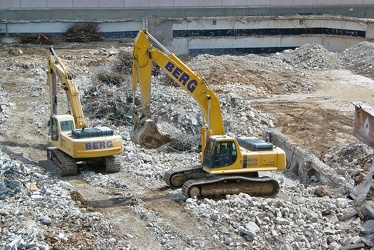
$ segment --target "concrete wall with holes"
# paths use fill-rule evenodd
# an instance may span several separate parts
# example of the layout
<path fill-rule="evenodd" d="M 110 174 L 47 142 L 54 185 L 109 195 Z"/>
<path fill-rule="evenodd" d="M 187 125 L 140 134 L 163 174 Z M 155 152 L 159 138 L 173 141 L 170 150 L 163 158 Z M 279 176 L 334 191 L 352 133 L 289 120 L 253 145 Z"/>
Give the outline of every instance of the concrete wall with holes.
<path fill-rule="evenodd" d="M 174 53 L 195 55 L 205 53 L 215 54 L 256 53 L 272 53 L 288 49 L 293 49 L 308 43 L 313 43 L 320 44 L 330 51 L 335 52 L 339 52 L 345 49 L 363 41 L 374 41 L 374 20 L 337 17 L 323 17 L 319 16 L 315 17 L 288 16 L 286 17 L 253 17 L 231 18 L 189 18 L 183 19 L 178 22 L 173 21 L 171 25 L 168 21 L 158 24 L 167 27 L 172 26 L 173 34 L 171 40 L 169 36 L 162 37 L 161 34 L 157 34 L 163 44 L 171 48 Z"/>
<path fill-rule="evenodd" d="M 62 38 L 66 30 L 71 26 L 83 22 L 78 20 L 55 20 L 45 21 L 39 20 L 41 21 L 14 21 L 0 22 L 0 36 L 7 37 L 14 37 L 18 35 L 33 34 L 37 34 L 41 33 L 48 34 L 53 34 L 54 36 Z M 139 30 L 144 27 L 143 19 L 127 19 L 123 20 L 108 20 L 96 21 L 99 25 L 100 30 L 105 38 L 134 38 Z"/>
<path fill-rule="evenodd" d="M 133 18 L 118 20 L 103 20 L 97 21 L 104 37 L 108 39 L 126 39 L 131 42 L 135 37 L 140 29 L 147 26 L 151 34 L 168 49 L 178 55 L 219 54 L 271 53 L 282 51 L 286 49 L 293 49 L 309 43 L 321 44 L 330 51 L 339 52 L 360 42 L 374 40 L 374 19 L 326 16 L 294 16 L 272 17 L 261 16 L 255 17 L 245 17 L 220 17 L 166 18 L 154 18 L 150 20 L 146 18 Z M 85 21 L 77 20 L 54 20 L 40 21 L 9 21 L 0 23 L 0 34 L 4 42 L 7 38 L 23 34 L 53 33 L 56 37 L 62 37 L 65 30 L 71 25 Z"/>

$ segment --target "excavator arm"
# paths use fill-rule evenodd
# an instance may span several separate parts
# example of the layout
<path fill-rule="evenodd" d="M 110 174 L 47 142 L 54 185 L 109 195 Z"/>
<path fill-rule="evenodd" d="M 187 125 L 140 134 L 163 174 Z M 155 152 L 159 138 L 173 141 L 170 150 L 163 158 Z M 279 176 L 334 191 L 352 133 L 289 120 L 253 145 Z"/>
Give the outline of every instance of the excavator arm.
<path fill-rule="evenodd" d="M 135 134 L 139 131 L 144 134 L 147 130 L 143 126 L 149 126 L 147 120 L 151 119 L 150 103 L 151 85 L 151 79 L 152 63 L 154 62 L 197 102 L 202 112 L 207 125 L 202 127 L 202 146 L 204 151 L 206 138 L 212 135 L 225 135 L 219 99 L 211 89 L 206 84 L 203 79 L 180 60 L 177 56 L 170 52 L 151 35 L 144 29 L 139 31 L 135 41 L 133 54 L 132 89 L 135 93 L 139 84 L 140 89 L 142 104 L 134 108 L 136 112 L 142 112 L 142 119 L 138 118 L 135 122 Z M 140 137 L 134 137 L 136 143 L 142 145 L 142 141 L 138 141 Z M 156 44 L 160 49 L 151 46 L 150 40 Z M 154 133 L 154 130 L 149 131 Z"/>
<path fill-rule="evenodd" d="M 74 118 L 76 128 L 86 128 L 87 126 L 84 116 L 80 100 L 78 88 L 73 79 L 73 77 L 69 69 L 65 66 L 61 60 L 54 51 L 51 46 L 48 52 L 48 82 L 50 86 L 51 95 L 50 93 L 51 101 L 51 115 L 57 115 L 57 92 L 56 75 L 61 79 L 62 86 L 65 91 L 68 101 L 67 100 L 68 105 L 70 104 L 68 112 L 72 114 Z"/>

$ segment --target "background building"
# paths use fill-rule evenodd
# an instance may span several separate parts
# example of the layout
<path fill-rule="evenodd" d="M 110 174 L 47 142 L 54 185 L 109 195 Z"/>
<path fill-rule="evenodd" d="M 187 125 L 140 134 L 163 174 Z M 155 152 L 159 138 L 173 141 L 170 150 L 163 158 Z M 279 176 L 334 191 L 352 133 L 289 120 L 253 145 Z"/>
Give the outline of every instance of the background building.
<path fill-rule="evenodd" d="M 118 39 L 133 39 L 140 28 L 145 27 L 164 45 L 177 54 L 221 53 L 260 53 L 273 52 L 300 46 L 306 43 L 318 43 L 323 45 L 331 51 L 340 51 L 362 41 L 371 41 L 373 37 L 374 0 L 358 0 L 354 1 L 342 0 L 226 0 L 193 0 L 189 1 L 175 0 L 27 0 L 0 0 L 0 35 L 4 42 L 15 36 L 25 34 L 52 34 L 62 37 L 64 33 L 70 26 L 78 23 L 91 22 L 98 23 L 104 37 Z"/>

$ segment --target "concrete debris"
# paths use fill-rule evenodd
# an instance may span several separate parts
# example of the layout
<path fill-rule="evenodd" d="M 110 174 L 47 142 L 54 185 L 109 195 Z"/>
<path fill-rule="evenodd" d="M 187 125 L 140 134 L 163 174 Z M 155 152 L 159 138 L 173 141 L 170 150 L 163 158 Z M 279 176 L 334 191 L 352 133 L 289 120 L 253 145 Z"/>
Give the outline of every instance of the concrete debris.
<path fill-rule="evenodd" d="M 320 187 L 316 187 L 315 190 L 315 194 L 319 197 L 323 197 L 328 195 L 328 193 L 324 187 L 318 186 Z"/>
<path fill-rule="evenodd" d="M 213 201 L 202 200 L 202 201 L 190 199 L 185 208 L 190 213 L 197 216 L 215 211 L 219 220 L 221 226 L 217 226 L 209 220 L 201 220 L 210 230 L 216 230 L 215 234 L 220 235 L 220 230 L 224 224 L 230 233 L 231 241 L 230 246 L 235 246 L 235 241 L 239 241 L 240 237 L 251 237 L 250 248 L 255 249 L 268 249 L 273 247 L 269 242 L 264 241 L 265 237 L 270 237 L 275 231 L 279 246 L 280 245 L 292 244 L 296 243 L 300 249 L 328 249 L 335 245 L 344 246 L 351 243 L 345 242 L 345 239 L 350 239 L 350 235 L 354 230 L 357 235 L 360 227 L 357 221 L 350 221 L 346 223 L 340 223 L 336 220 L 327 219 L 321 214 L 324 209 L 330 209 L 332 213 L 340 214 L 343 210 L 334 204 L 339 200 L 320 198 L 316 197 L 311 195 L 303 196 L 305 200 L 293 199 L 285 201 L 277 198 L 273 199 L 267 199 L 255 198 L 244 195 L 239 195 L 227 196 L 225 200 Z M 297 197 L 296 193 L 303 191 L 287 187 L 283 187 L 284 195 L 291 197 Z M 263 214 L 261 221 L 255 221 L 255 214 Z M 224 214 L 230 212 L 230 220 L 225 219 Z M 228 240 L 222 235 L 221 242 Z M 359 227 L 355 230 L 353 224 Z M 304 207 L 295 204 L 303 204 Z M 243 213 L 247 213 L 246 217 Z"/>
<path fill-rule="evenodd" d="M 374 205 L 373 201 L 366 201 L 361 205 L 360 210 L 362 214 L 365 218 L 374 219 Z"/>
<path fill-rule="evenodd" d="M 374 63 L 374 44 L 370 42 L 366 41 L 355 45 L 345 50 L 339 54 L 339 57 L 342 62 L 343 66 L 352 70 L 356 73 L 362 75 L 372 78 L 374 77 L 373 69 Z"/>
<path fill-rule="evenodd" d="M 358 204 L 359 204 L 363 203 L 373 184 L 374 164 L 373 164 L 369 171 L 367 173 L 363 180 L 360 184 L 356 186 L 354 192 L 352 192 L 350 193 L 351 197 L 355 199 Z"/>
<path fill-rule="evenodd" d="M 365 222 L 362 227 L 363 228 L 362 232 L 366 234 L 373 233 L 374 233 L 374 220 L 369 220 Z"/>
<path fill-rule="evenodd" d="M 0 205 L 0 212 L 2 232 L 0 238 L 0 245 L 2 249 L 48 249 L 52 246 L 55 248 L 65 249 L 69 246 L 68 242 L 76 242 L 79 238 L 84 237 L 85 241 L 80 242 L 80 248 L 113 249 L 114 243 L 104 239 L 108 235 L 112 235 L 116 233 L 110 228 L 102 215 L 96 212 L 88 213 L 85 209 L 81 209 L 78 204 L 70 198 L 69 194 L 71 187 L 68 185 L 62 186 L 63 182 L 45 172 L 40 168 L 10 159 L 7 155 L 2 154 L 3 165 L 0 167 L 10 166 L 1 178 L 7 180 L 8 186 L 2 182 L 1 191 L 3 195 Z M 125 241 L 117 239 L 116 244 L 122 245 L 126 245 Z M 35 183 L 40 188 L 35 191 L 31 190 L 30 187 L 35 187 Z M 9 183 L 17 181 L 22 185 L 9 185 Z M 91 239 L 96 237 L 103 238 L 100 240 Z"/>
<path fill-rule="evenodd" d="M 297 68 L 318 70 L 335 69 L 341 68 L 341 62 L 338 55 L 335 53 L 327 51 L 322 45 L 318 44 L 307 44 L 294 50 L 287 50 L 281 53 L 277 53 L 277 56 L 287 63 Z"/>
<path fill-rule="evenodd" d="M 359 214 L 358 213 L 355 209 L 349 209 L 343 216 L 339 218 L 339 220 L 344 221 L 345 221 L 352 218 L 353 217 Z"/>

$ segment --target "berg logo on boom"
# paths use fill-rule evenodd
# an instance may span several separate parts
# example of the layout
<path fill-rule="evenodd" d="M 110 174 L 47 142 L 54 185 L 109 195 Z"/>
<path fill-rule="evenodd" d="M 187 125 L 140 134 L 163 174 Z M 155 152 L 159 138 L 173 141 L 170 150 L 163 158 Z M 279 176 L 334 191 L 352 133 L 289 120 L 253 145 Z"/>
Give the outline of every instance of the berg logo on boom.
<path fill-rule="evenodd" d="M 187 90 L 191 93 L 196 89 L 197 85 L 197 81 L 195 79 L 191 79 L 190 81 L 190 76 L 181 69 L 175 66 L 173 63 L 169 62 L 168 62 L 165 67 L 166 70 L 170 72 L 173 77 L 185 86 Z"/>

